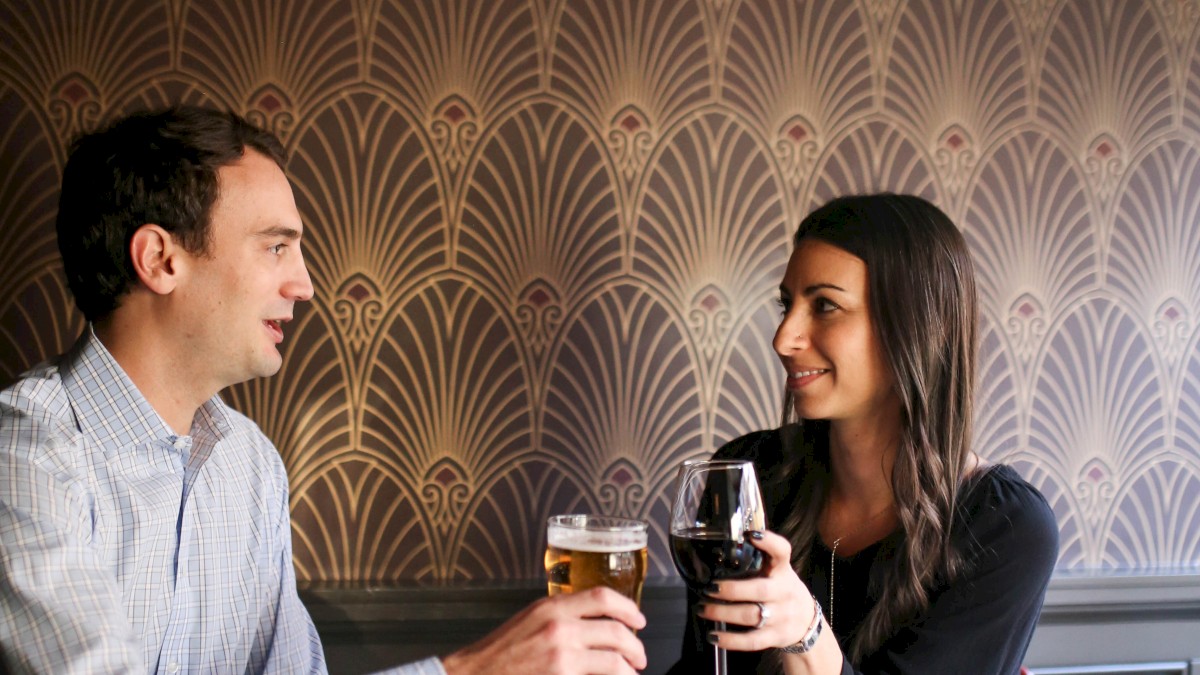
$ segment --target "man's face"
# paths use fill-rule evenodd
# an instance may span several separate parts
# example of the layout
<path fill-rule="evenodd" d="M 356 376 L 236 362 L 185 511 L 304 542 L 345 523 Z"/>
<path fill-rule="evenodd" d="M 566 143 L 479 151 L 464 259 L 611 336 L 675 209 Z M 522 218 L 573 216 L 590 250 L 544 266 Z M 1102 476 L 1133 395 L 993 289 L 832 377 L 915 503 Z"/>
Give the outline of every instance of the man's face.
<path fill-rule="evenodd" d="M 310 299 L 314 293 L 301 251 L 302 225 L 290 185 L 282 171 L 270 158 L 248 149 L 241 159 L 218 170 L 219 195 L 212 209 L 207 254 L 184 256 L 188 273 L 180 288 L 185 322 L 179 327 L 190 350 L 189 361 L 194 367 L 194 375 L 213 378 L 207 384 L 217 390 L 256 377 L 271 376 L 280 369 L 282 358 L 277 346 L 284 340 L 283 325 L 293 317 L 293 303 Z"/>

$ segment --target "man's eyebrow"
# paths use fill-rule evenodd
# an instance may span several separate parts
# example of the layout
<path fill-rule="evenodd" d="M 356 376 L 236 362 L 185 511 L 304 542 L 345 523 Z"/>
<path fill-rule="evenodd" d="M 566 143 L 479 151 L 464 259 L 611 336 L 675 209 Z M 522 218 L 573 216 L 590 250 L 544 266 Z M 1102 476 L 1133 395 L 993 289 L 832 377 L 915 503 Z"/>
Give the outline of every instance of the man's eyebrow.
<path fill-rule="evenodd" d="M 294 240 L 301 238 L 301 232 L 297 229 L 281 225 L 277 225 L 255 232 L 254 236 L 261 238 L 272 238 L 281 237 Z"/>

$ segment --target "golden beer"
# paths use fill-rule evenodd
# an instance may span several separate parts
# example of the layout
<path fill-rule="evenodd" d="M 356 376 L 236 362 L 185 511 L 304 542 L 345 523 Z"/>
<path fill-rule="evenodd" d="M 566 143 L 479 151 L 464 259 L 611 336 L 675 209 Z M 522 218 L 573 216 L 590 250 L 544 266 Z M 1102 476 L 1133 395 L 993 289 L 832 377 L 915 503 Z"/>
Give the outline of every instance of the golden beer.
<path fill-rule="evenodd" d="M 591 515 L 553 516 L 549 521 L 547 532 L 547 548 L 544 559 L 549 596 L 586 590 L 598 586 L 608 586 L 639 604 L 648 564 L 648 542 L 647 523 L 642 521 Z"/>

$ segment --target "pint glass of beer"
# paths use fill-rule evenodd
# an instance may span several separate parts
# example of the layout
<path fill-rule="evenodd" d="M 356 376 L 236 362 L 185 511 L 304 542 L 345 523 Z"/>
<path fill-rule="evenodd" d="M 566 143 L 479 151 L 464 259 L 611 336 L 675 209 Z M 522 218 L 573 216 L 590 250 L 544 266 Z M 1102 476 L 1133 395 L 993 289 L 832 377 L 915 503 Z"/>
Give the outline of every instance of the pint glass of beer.
<path fill-rule="evenodd" d="M 599 586 L 607 586 L 630 598 L 639 604 L 648 564 L 648 524 L 644 521 L 593 515 L 560 515 L 549 518 L 547 530 L 547 548 L 544 559 L 549 595 L 577 592 Z"/>

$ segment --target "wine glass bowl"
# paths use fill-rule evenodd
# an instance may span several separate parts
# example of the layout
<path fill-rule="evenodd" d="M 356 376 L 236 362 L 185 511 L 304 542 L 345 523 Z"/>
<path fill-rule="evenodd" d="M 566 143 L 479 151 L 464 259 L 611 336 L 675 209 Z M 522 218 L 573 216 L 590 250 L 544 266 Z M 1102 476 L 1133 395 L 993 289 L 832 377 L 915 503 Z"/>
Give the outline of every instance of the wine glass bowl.
<path fill-rule="evenodd" d="M 695 589 L 701 589 L 716 581 L 723 579 L 739 579 L 753 576 L 761 570 L 763 560 L 761 551 L 748 542 L 739 542 L 729 539 L 725 534 L 697 528 L 690 528 L 684 531 L 671 534 L 672 557 L 677 570 L 688 585 Z"/>

